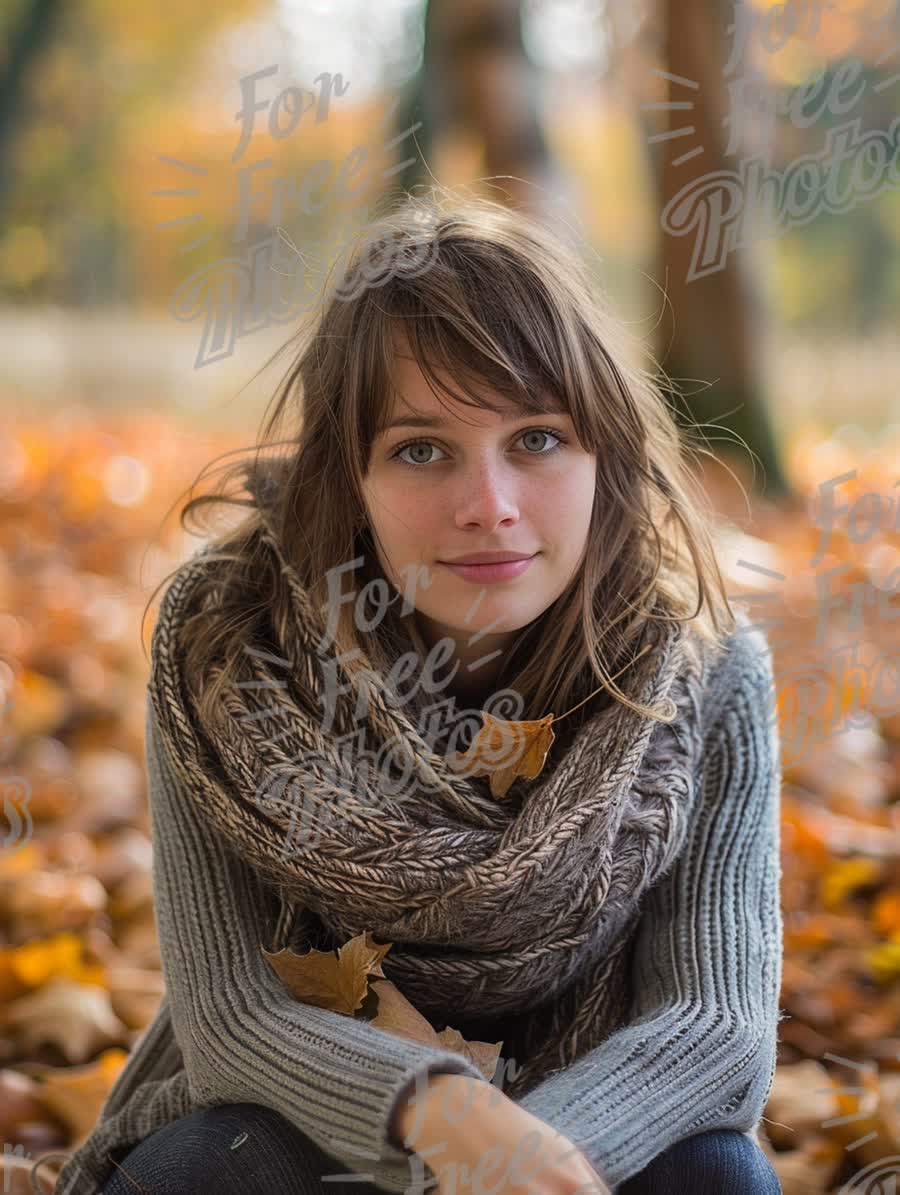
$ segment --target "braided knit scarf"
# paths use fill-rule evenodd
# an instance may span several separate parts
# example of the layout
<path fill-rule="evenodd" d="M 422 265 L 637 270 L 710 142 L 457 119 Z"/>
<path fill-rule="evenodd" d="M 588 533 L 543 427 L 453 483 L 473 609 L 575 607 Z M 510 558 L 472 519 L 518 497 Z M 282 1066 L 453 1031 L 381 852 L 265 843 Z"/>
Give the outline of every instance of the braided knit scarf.
<path fill-rule="evenodd" d="M 677 716 L 669 725 L 638 715 L 617 701 L 583 719 L 574 737 L 555 742 L 537 779 L 517 778 L 505 799 L 491 797 L 488 780 L 452 770 L 436 736 L 424 736 L 373 669 L 346 676 L 332 647 L 329 659 L 346 690 L 333 704 L 334 720 L 327 732 L 322 729 L 325 623 L 268 529 L 261 537 L 289 581 L 294 618 L 290 639 L 249 645 L 241 655 L 242 676 L 222 702 L 223 727 L 203 726 L 181 673 L 177 629 L 185 617 L 201 608 L 204 583 L 216 566 L 204 548 L 180 566 L 164 596 L 152 638 L 150 694 L 164 747 L 186 790 L 230 847 L 252 863 L 281 896 L 282 924 L 290 924 L 292 949 L 333 949 L 366 931 L 393 945 L 381 964 L 383 973 L 437 1030 L 473 1018 L 505 1017 L 504 1054 L 516 1060 L 504 1090 L 514 1100 L 597 1045 L 624 1021 L 630 994 L 628 965 L 642 894 L 672 866 L 684 841 L 694 801 L 701 736 L 701 695 L 709 652 L 688 635 L 687 624 L 647 620 L 643 639 L 653 645 L 618 682 L 632 699 Z M 513 716 L 538 719 L 545 711 L 528 711 Z M 363 766 L 380 753 L 380 767 Z"/>

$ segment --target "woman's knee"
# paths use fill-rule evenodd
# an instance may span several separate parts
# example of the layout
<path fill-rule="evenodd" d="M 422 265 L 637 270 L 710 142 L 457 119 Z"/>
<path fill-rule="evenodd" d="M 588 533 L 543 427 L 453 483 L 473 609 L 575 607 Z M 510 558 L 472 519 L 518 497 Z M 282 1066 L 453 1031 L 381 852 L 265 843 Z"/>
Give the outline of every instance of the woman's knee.
<path fill-rule="evenodd" d="M 674 1195 L 689 1191 L 696 1195 L 780 1195 L 782 1188 L 776 1172 L 760 1147 L 746 1134 L 733 1130 L 715 1130 L 702 1133 L 680 1140 L 656 1157 L 644 1170 L 616 1188 L 617 1195 Z"/>
<path fill-rule="evenodd" d="M 283 1195 L 300 1195 L 320 1189 L 319 1177 L 325 1156 L 300 1130 L 271 1108 L 251 1103 L 237 1103 L 202 1108 L 155 1131 L 115 1161 L 115 1170 L 103 1187 L 103 1195 L 132 1195 L 142 1187 L 164 1195 L 192 1195 L 204 1188 L 217 1191 L 238 1190 L 249 1195 L 255 1191 Z"/>

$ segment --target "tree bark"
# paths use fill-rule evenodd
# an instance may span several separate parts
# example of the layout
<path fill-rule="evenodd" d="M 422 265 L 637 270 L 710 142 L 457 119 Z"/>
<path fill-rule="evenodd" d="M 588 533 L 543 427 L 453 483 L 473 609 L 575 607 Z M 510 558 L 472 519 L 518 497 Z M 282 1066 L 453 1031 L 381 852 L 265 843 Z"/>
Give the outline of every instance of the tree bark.
<path fill-rule="evenodd" d="M 480 146 L 482 171 L 489 183 L 484 192 L 493 198 L 545 217 L 560 209 L 570 195 L 571 184 L 548 145 L 541 108 L 539 68 L 527 57 L 522 37 L 520 0 L 428 0 L 425 15 L 425 47 L 423 64 L 398 119 L 399 128 L 406 128 L 419 119 L 423 122 L 416 135 L 421 153 L 399 178 L 404 191 L 412 191 L 418 184 L 435 182 L 428 170 L 437 139 L 451 134 L 472 137 Z"/>
<path fill-rule="evenodd" d="M 61 8 L 61 0 L 30 0 L 25 6 L 18 27 L 9 38 L 7 55 L 0 71 L 0 225 L 8 204 L 11 180 L 14 137 L 18 127 L 23 124 L 26 106 L 24 102 L 25 83 L 29 68 L 37 60 L 52 36 L 54 22 Z"/>
<path fill-rule="evenodd" d="M 740 160 L 728 156 L 729 103 L 725 23 L 735 7 L 713 0 L 665 0 L 666 61 L 669 74 L 668 99 L 692 106 L 669 111 L 668 132 L 693 126 L 692 133 L 662 141 L 662 164 L 658 166 L 662 219 L 659 281 L 667 298 L 659 329 L 662 365 L 677 388 L 687 381 L 694 394 L 676 395 L 666 386 L 679 420 L 687 407 L 689 420 L 716 425 L 703 431 L 715 445 L 715 454 L 733 456 L 743 471 L 751 468 L 752 487 L 775 499 L 791 494 L 763 394 L 761 359 L 765 312 L 759 293 L 758 268 L 765 246 L 753 197 L 734 186 L 729 192 L 709 176 L 719 172 L 740 173 Z M 765 116 L 754 121 L 742 120 L 744 157 L 763 155 L 772 126 Z M 734 203 L 743 204 L 744 230 L 730 249 L 727 236 L 737 230 L 727 214 Z M 755 457 L 733 441 L 739 435 Z"/>

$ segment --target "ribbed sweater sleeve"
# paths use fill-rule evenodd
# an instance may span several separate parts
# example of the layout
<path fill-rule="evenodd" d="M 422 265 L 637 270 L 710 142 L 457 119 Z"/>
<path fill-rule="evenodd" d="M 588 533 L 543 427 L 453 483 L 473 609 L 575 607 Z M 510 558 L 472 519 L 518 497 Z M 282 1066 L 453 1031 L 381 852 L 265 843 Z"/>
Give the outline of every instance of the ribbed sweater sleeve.
<path fill-rule="evenodd" d="M 260 951 L 259 913 L 265 899 L 257 872 L 226 846 L 173 771 L 156 729 L 152 703 L 148 701 L 145 747 L 153 841 L 154 910 L 167 997 L 192 1096 L 202 1105 L 252 1101 L 276 1110 L 336 1161 L 331 1174 L 359 1173 L 385 1189 L 403 1191 L 415 1178 L 406 1152 L 388 1143 L 388 1127 L 400 1094 L 435 1072 L 458 1073 L 485 1081 L 483 1074 L 459 1053 L 416 1043 L 349 1016 L 302 1003 L 291 996 Z"/>
<path fill-rule="evenodd" d="M 193 1108 L 183 1069 L 178 1069 L 178 1047 L 169 1031 L 167 999 L 164 994 L 156 1015 L 135 1043 L 124 1067 L 110 1091 L 95 1125 L 75 1151 L 68 1151 L 68 1160 L 60 1171 L 55 1188 L 56 1195 L 96 1195 L 111 1173 L 110 1151 L 126 1143 L 136 1143 L 173 1120 L 189 1115 Z"/>
<path fill-rule="evenodd" d="M 762 1116 L 774 1080 L 782 966 L 782 915 L 780 901 L 780 754 L 770 655 L 761 634 L 739 634 L 709 699 L 711 710 L 688 841 L 670 871 L 646 893 L 632 958 L 633 998 L 628 1024 L 570 1066 L 542 1081 L 518 1102 L 578 1145 L 608 1184 L 615 1186 L 634 1176 L 677 1140 L 713 1128 L 753 1132 Z"/>

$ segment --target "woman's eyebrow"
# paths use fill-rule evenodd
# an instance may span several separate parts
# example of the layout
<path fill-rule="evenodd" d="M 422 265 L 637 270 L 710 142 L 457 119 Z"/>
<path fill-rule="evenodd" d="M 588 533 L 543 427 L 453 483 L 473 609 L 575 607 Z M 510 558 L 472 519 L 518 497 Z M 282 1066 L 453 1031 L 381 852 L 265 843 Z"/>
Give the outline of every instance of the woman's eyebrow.
<path fill-rule="evenodd" d="M 450 421 L 434 416 L 408 414 L 394 417 L 383 429 L 385 433 L 397 427 L 439 428 L 448 425 Z M 527 413 L 505 416 L 504 422 L 516 422 L 542 415 L 556 415 L 565 416 L 569 413 L 565 409 L 559 408 L 531 414 Z"/>

